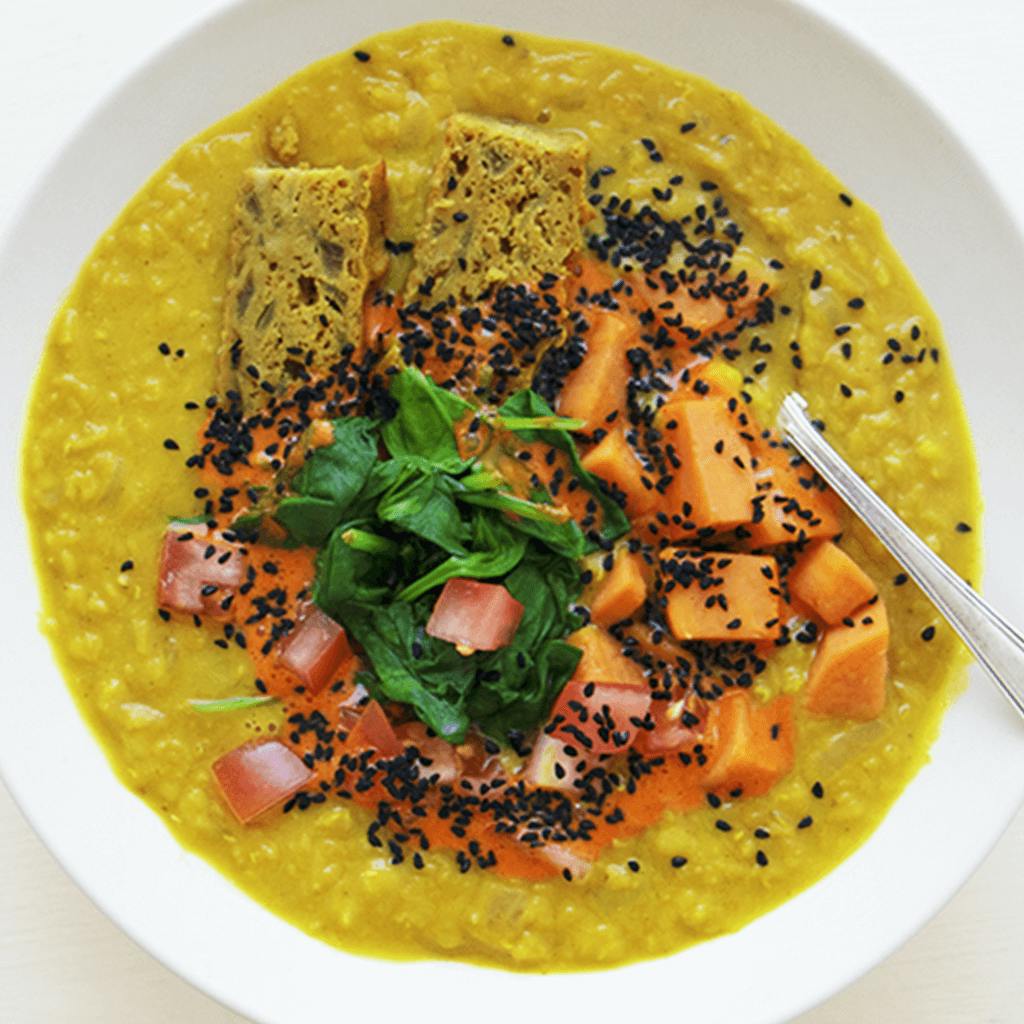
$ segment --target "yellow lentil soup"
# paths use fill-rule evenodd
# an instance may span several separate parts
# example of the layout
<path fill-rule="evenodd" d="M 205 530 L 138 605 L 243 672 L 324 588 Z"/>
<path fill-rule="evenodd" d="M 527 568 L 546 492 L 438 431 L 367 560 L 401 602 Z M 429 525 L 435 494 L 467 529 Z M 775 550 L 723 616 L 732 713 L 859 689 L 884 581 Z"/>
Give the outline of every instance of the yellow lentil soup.
<path fill-rule="evenodd" d="M 831 440 L 904 519 L 961 574 L 977 574 L 979 494 L 967 427 L 936 317 L 886 238 L 878 218 L 795 141 L 740 97 L 680 71 L 607 48 L 449 23 L 424 24 L 368 40 L 299 74 L 182 146 L 129 203 L 84 265 L 56 318 L 38 376 L 24 446 L 24 494 L 43 594 L 43 624 L 82 712 L 122 781 L 164 819 L 179 840 L 280 916 L 339 948 L 395 958 L 442 957 L 522 970 L 570 971 L 671 953 L 736 928 L 813 883 L 865 840 L 924 760 L 963 669 L 960 647 L 929 604 L 804 466 L 804 494 L 777 513 L 788 534 L 768 536 L 772 492 L 739 518 L 722 510 L 780 450 L 770 430 L 782 395 L 798 388 Z M 317 467 L 364 452 L 368 473 L 391 472 L 378 450 L 411 449 L 409 485 L 434 487 L 328 533 L 286 518 L 330 501 L 314 490 Z M 436 670 L 427 689 L 403 698 L 385 678 L 375 645 L 405 586 L 407 606 L 435 616 L 412 642 Z M 325 267 L 349 284 L 331 289 L 302 275 L 303 309 L 266 305 L 326 188 L 342 245 L 318 239 Z M 272 740 L 298 771 L 286 803 L 232 790 L 230 751 L 268 751 Z M 331 633 L 330 687 L 307 664 L 288 672 L 289 639 L 309 615 L 309 597 L 346 628 Z M 709 456 L 700 479 L 708 486 L 677 493 L 674 445 L 696 449 L 702 416 L 729 423 L 726 471 Z M 468 604 L 484 602 L 508 629 L 484 642 L 437 635 L 443 595 L 468 587 Z M 413 784 L 448 787 L 417 833 L 417 815 L 390 822 L 381 805 L 405 808 L 408 754 L 395 754 L 403 770 L 375 769 L 372 754 L 419 744 Z M 596 688 L 642 702 L 610 730 L 583 713 L 575 725 L 559 694 Z M 501 649 L 528 629 L 545 639 L 517 656 L 533 691 L 511 703 L 501 687 Z M 868 621 L 882 647 L 839 679 L 825 664 Z M 509 214 L 499 170 L 486 163 L 504 145 L 530 189 L 525 213 Z M 581 764 L 605 787 L 571 827 L 564 781 Z M 414 392 L 431 415 L 451 415 L 452 437 L 395 426 Z M 401 584 L 382 574 L 353 598 L 353 567 L 406 554 Z M 271 320 L 275 342 L 304 329 L 321 349 L 295 347 L 290 363 L 257 333 Z M 317 390 L 314 364 L 324 346 L 344 355 L 331 388 Z M 534 621 L 531 586 L 565 597 L 552 621 Z M 440 548 L 462 566 L 488 548 L 503 569 L 442 571 Z M 221 575 L 168 569 L 169 557 L 220 561 Z M 623 449 L 648 474 L 642 488 L 616 477 Z M 736 583 L 720 611 L 687 597 Z M 828 604 L 841 577 L 863 605 Z M 167 598 L 167 580 L 201 582 L 203 590 Z M 484 182 L 473 198 L 444 164 Z M 481 803 L 505 803 L 477 830 Z M 538 767 L 535 747 L 554 745 L 554 761 Z M 451 697 L 445 672 L 473 692 Z M 432 477 L 414 444 L 431 445 Z"/>

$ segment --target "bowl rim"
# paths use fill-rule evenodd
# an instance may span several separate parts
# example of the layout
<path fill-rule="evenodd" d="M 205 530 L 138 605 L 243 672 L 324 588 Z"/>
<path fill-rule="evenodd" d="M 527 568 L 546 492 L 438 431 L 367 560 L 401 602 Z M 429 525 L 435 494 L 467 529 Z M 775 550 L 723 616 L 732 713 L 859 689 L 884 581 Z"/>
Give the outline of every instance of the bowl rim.
<path fill-rule="evenodd" d="M 0 774 L 21 811 L 67 873 L 92 901 L 137 943 L 192 984 L 238 1012 L 259 1020 L 263 1011 L 182 950 L 147 929 L 144 910 L 139 914 L 138 893 L 126 901 L 113 884 L 102 884 L 76 860 L 67 827 L 41 808 L 33 795 L 29 773 L 13 763 L 5 744 L 0 743 Z M 276 0 L 235 0 L 187 27 L 118 82 L 84 119 L 44 169 L 36 185 L 16 205 L 0 244 L 0 266 L 22 237 L 56 181 L 64 173 L 78 146 L 87 141 L 95 125 L 130 100 L 133 93 L 152 87 L 153 78 L 165 74 L 187 48 L 206 33 L 217 33 L 244 16 L 256 19 L 259 11 L 269 13 Z M 756 1018 L 766 1022 L 804 1011 L 849 984 L 901 945 L 947 902 L 997 842 L 1024 798 L 1024 772 L 1017 787 L 1006 781 L 998 817 L 1000 824 L 988 826 L 983 839 L 966 844 L 952 884 L 945 879 L 940 892 L 900 917 L 900 925 L 888 928 L 886 940 L 873 945 L 872 952 L 822 977 L 817 985 L 806 987 L 799 997 L 777 1000 L 775 1007 L 764 1006 L 771 1016 Z M 773 0 L 772 6 L 846 48 L 883 78 L 891 81 L 938 128 L 950 136 L 952 148 L 987 191 L 986 199 L 1005 220 L 1022 254 L 1020 225 L 985 169 L 979 164 L 935 106 L 895 69 L 829 17 L 796 0 Z M 458 963 L 428 961 L 397 965 L 389 961 L 374 961 L 321 946 L 334 958 L 350 960 L 353 969 L 379 978 L 399 967 L 423 982 L 427 968 L 445 976 L 470 971 L 486 976 L 493 987 L 496 977 L 508 980 L 508 991 L 520 991 L 524 983 L 544 984 L 549 990 L 553 979 L 535 975 L 501 974 Z M 671 957 L 629 965 L 603 974 L 604 979 L 634 975 L 639 980 L 650 978 L 679 957 L 693 957 L 696 950 L 706 950 L 734 940 L 737 935 L 727 935 Z M 821 889 L 823 882 L 836 878 L 884 831 L 920 775 L 898 800 L 885 821 L 868 843 L 813 887 L 736 934 L 750 932 L 788 906 Z M 177 845 L 153 811 L 122 787 L 105 762 L 108 777 L 120 791 L 118 803 L 136 817 L 151 817 L 147 827 L 158 826 L 165 840 Z M 184 877 L 214 879 L 214 888 L 227 886 L 240 895 L 208 865 L 178 848 L 177 863 Z M 295 930 L 260 908 L 250 918 L 268 935 L 279 938 Z M 942 735 L 932 752 L 944 743 L 952 721 L 961 716 L 965 697 L 948 714 Z M 978 687 L 971 687 L 970 699 L 978 698 L 989 714 L 999 699 L 977 695 Z M 18 402 L 14 414 L 19 442 L 15 464 L 20 463 L 22 408 Z M 19 480 L 12 488 L 18 519 L 22 520 Z M 59 678 L 64 700 L 75 717 L 79 715 Z M 559 979 L 595 980 L 593 975 L 555 975 Z M 999 725 L 1000 743 L 1008 739 L 1007 729 Z M 115 202 L 115 210 L 125 202 L 122 194 Z M 300 942 L 320 945 L 304 935 Z M 517 21 L 527 20 L 522 10 L 516 14 Z M 0 275 L 5 289 L 10 275 Z M 38 660 L 33 656 L 25 656 L 26 664 Z M 290 1019 L 275 1014 L 274 1021 Z"/>

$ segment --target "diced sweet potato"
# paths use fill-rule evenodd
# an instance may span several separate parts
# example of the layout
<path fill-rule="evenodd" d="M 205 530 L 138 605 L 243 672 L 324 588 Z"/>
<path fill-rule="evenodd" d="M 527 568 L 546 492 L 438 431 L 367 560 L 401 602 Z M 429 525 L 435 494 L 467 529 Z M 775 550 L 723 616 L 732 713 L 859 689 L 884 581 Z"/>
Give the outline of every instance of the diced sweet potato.
<path fill-rule="evenodd" d="M 820 641 L 809 671 L 806 695 L 806 708 L 815 714 L 866 721 L 878 717 L 884 708 L 886 695 L 887 655 L 890 631 L 885 605 L 880 598 L 864 606 L 842 624 L 828 627 Z"/>
<path fill-rule="evenodd" d="M 823 488 L 812 468 L 805 463 L 793 466 L 794 452 L 769 434 L 768 438 L 757 436 L 750 446 L 756 490 L 752 520 L 738 531 L 747 547 L 762 548 L 809 539 L 832 538 L 841 531 L 840 501 L 833 491 Z"/>
<path fill-rule="evenodd" d="M 646 686 L 646 677 L 641 666 L 623 654 L 621 645 L 611 634 L 597 625 L 591 624 L 578 630 L 567 638 L 567 642 L 581 649 L 583 653 L 572 678 L 584 682 L 632 684 Z"/>
<path fill-rule="evenodd" d="M 811 609 L 814 614 L 830 625 L 836 625 L 877 594 L 877 587 L 873 581 L 850 556 L 832 542 L 827 540 L 816 543 L 801 555 L 787 578 L 791 595 Z"/>
<path fill-rule="evenodd" d="M 719 398 L 675 400 L 661 410 L 659 421 L 663 428 L 666 451 L 670 447 L 679 463 L 673 462 L 673 478 L 667 492 L 670 515 L 682 515 L 682 525 L 678 527 L 678 536 L 687 536 L 702 528 L 729 529 L 751 520 L 755 487 L 749 450 L 731 414 L 726 400 Z"/>
<path fill-rule="evenodd" d="M 647 584 L 644 561 L 640 554 L 631 552 L 621 547 L 615 554 L 612 569 L 597 584 L 589 604 L 592 620 L 600 625 L 608 626 L 629 617 L 643 605 L 646 596 Z"/>
<path fill-rule="evenodd" d="M 709 713 L 705 742 L 711 749 L 706 779 L 708 788 L 730 792 L 741 790 L 743 796 L 756 796 L 768 791 L 792 768 L 794 757 L 794 730 L 792 714 L 792 698 L 783 695 L 762 706 L 757 705 L 748 691 L 734 691 L 712 703 Z"/>
<path fill-rule="evenodd" d="M 616 425 L 604 438 L 581 459 L 583 467 L 616 488 L 625 495 L 625 510 L 632 520 L 650 514 L 661 499 L 648 475 L 648 486 L 644 484 L 644 469 L 636 453 L 627 441 L 624 429 Z"/>
<path fill-rule="evenodd" d="M 563 386 L 558 404 L 559 415 L 585 420 L 589 431 L 605 425 L 606 416 L 625 407 L 629 369 L 626 353 L 638 330 L 637 322 L 622 316 L 594 308 L 586 314 L 591 325 L 586 338 L 587 351 L 582 363 L 568 375 Z"/>
<path fill-rule="evenodd" d="M 776 638 L 781 632 L 780 605 L 777 565 L 773 557 L 731 553 L 678 550 L 662 557 L 660 565 L 661 594 L 666 600 L 666 619 L 677 640 L 764 640 Z"/>

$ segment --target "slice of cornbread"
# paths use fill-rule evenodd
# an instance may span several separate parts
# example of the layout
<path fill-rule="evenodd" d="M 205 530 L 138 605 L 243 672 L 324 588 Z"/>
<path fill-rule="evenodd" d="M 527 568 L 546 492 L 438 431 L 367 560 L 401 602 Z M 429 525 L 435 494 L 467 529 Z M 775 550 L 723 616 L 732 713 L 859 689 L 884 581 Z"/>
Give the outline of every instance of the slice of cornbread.
<path fill-rule="evenodd" d="M 434 169 L 423 225 L 415 245 L 415 261 L 406 285 L 406 299 L 425 296 L 473 301 L 493 286 L 537 281 L 546 274 L 562 274 L 567 257 L 582 246 L 581 227 L 589 210 L 584 195 L 588 151 L 586 143 L 575 135 L 459 112 L 447 121 L 442 153 Z"/>
<path fill-rule="evenodd" d="M 239 193 L 230 245 L 230 269 L 224 307 L 222 360 L 223 386 L 237 388 L 247 410 L 258 408 L 304 373 L 314 375 L 337 364 L 344 344 L 359 345 L 362 337 L 364 295 L 369 285 L 385 273 L 387 260 L 384 245 L 385 166 L 381 163 L 353 169 L 337 168 L 313 169 L 258 167 L 246 171 Z"/>

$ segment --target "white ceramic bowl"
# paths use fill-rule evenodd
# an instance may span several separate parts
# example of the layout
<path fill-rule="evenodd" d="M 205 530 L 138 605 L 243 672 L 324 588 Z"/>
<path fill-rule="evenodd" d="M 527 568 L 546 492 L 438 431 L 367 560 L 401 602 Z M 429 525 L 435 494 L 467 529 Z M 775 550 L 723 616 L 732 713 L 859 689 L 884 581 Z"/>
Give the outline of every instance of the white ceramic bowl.
<path fill-rule="evenodd" d="M 1024 618 L 1024 600 L 1010 552 L 1020 551 L 1018 513 L 1024 500 L 1018 453 L 1024 448 L 1019 392 L 1024 375 L 1024 348 L 1016 342 L 1024 249 L 1008 213 L 952 131 L 893 73 L 829 25 L 782 0 L 629 0 L 592 0 L 584 8 L 545 1 L 448 0 L 341 3 L 336 0 L 255 0 L 228 10 L 175 43 L 123 85 L 72 139 L 28 202 L 0 252 L 0 326 L 6 370 L 0 379 L 6 481 L 1 524 L 10 542 L 1 605 L 8 627 L 6 699 L 0 721 L 0 770 L 38 833 L 84 890 L 136 940 L 195 985 L 256 1020 L 280 1024 L 377 1014 L 448 1024 L 458 1007 L 470 1007 L 494 1021 L 540 1018 L 620 1021 L 645 1003 L 705 1024 L 765 1024 L 790 1017 L 836 991 L 887 955 L 938 910 L 976 867 L 1024 799 L 1024 744 L 1019 723 L 980 676 L 950 713 L 932 759 L 868 843 L 821 883 L 743 930 L 670 958 L 592 975 L 522 976 L 445 963 L 396 964 L 355 958 L 318 943 L 272 916 L 175 843 L 156 816 L 120 786 L 75 709 L 37 627 L 37 599 L 15 480 L 25 402 L 49 319 L 89 248 L 137 187 L 185 139 L 314 59 L 350 46 L 365 35 L 427 17 L 449 17 L 611 43 L 702 74 L 742 93 L 807 144 L 861 198 L 881 211 L 890 234 L 943 321 L 976 437 L 986 498 L 987 594 L 1017 622 Z"/>

